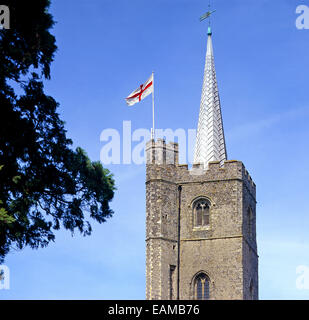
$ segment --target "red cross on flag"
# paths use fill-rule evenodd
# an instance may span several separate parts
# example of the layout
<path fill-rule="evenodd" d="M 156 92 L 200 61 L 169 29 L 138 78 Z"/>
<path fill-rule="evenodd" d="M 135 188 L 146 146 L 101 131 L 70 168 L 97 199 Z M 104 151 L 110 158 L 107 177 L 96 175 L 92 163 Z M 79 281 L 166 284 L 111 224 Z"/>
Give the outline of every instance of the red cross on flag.
<path fill-rule="evenodd" d="M 128 106 L 132 106 L 148 96 L 149 94 L 153 93 L 153 87 L 154 89 L 153 80 L 153 73 L 148 80 L 137 89 L 130 94 L 126 99 L 126 102 Z"/>

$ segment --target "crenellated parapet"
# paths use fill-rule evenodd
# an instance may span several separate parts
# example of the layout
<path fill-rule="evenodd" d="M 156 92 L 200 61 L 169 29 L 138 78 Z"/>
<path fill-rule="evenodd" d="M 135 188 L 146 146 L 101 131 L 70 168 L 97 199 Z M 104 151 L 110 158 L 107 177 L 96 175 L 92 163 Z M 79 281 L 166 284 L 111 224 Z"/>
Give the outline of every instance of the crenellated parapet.
<path fill-rule="evenodd" d="M 202 163 L 193 164 L 190 169 L 187 164 L 178 164 L 178 158 L 179 148 L 178 143 L 167 143 L 162 139 L 158 139 L 157 141 L 151 140 L 146 144 L 147 166 L 147 181 L 151 179 L 161 179 L 172 182 L 177 184 L 195 182 L 219 181 L 224 180 L 237 180 L 242 181 L 250 193 L 255 197 L 256 195 L 256 186 L 244 165 L 241 161 L 233 160 L 224 160 L 223 165 L 218 161 L 212 161 L 208 163 L 208 167 L 205 168 Z"/>
<path fill-rule="evenodd" d="M 208 167 L 204 168 L 204 164 L 193 164 L 192 168 L 187 171 L 187 176 L 186 178 L 190 181 L 200 181 L 198 180 L 207 181 L 225 180 L 238 179 L 242 179 L 241 169 L 242 167 L 242 162 L 232 160 L 234 161 L 224 161 L 223 165 L 218 161 L 212 161 L 208 163 Z M 184 177 L 182 174 L 182 178 Z"/>

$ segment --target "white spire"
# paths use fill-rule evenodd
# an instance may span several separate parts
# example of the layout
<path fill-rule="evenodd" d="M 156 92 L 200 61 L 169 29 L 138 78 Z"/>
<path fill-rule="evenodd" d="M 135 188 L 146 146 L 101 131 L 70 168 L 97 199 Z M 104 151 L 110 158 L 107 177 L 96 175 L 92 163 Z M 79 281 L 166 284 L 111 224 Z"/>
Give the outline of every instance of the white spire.
<path fill-rule="evenodd" d="M 212 34 L 210 26 L 208 32 L 208 38 L 206 59 L 202 92 L 198 126 L 194 157 L 194 163 L 202 163 L 206 169 L 209 162 L 212 161 L 220 161 L 221 165 L 223 165 L 224 160 L 227 160 L 227 156 L 223 126 L 220 101 L 216 77 L 212 41 Z"/>

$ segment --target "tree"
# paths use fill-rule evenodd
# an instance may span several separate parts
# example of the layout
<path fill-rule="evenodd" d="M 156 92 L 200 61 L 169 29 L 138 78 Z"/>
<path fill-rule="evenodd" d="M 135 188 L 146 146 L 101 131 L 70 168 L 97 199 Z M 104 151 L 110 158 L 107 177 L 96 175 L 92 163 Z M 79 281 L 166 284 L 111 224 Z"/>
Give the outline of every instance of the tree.
<path fill-rule="evenodd" d="M 10 9 L 10 30 L 0 30 L 0 176 L 0 264 L 12 247 L 23 248 L 28 245 L 33 248 L 44 247 L 55 238 L 54 231 L 62 227 L 73 232 L 78 229 L 83 235 L 89 235 L 91 231 L 90 218 L 100 223 L 105 222 L 113 213 L 109 206 L 114 194 L 114 182 L 112 174 L 98 162 L 91 162 L 86 153 L 80 148 L 72 150 L 72 141 L 66 137 L 66 131 L 57 111 L 58 103 L 44 92 L 43 79 L 50 79 L 50 65 L 53 60 L 56 49 L 55 39 L 50 30 L 54 24 L 53 17 L 48 11 L 50 4 L 50 0 L 30 0 L 26 1 L 12 0 L 5 3 Z"/>

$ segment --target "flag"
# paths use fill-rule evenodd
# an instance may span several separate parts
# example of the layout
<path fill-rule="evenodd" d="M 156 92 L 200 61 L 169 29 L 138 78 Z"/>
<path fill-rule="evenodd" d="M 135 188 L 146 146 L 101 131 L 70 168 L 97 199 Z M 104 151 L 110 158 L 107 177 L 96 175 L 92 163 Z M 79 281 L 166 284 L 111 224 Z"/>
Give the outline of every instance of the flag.
<path fill-rule="evenodd" d="M 126 102 L 128 106 L 132 106 L 148 96 L 149 94 L 153 93 L 154 86 L 153 83 L 153 73 L 148 80 L 137 89 L 130 94 L 126 99 Z"/>

